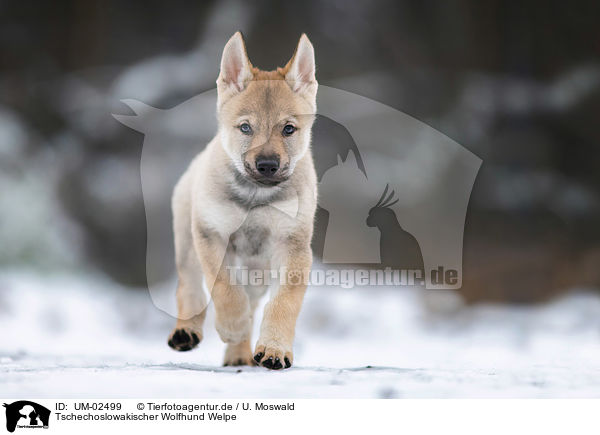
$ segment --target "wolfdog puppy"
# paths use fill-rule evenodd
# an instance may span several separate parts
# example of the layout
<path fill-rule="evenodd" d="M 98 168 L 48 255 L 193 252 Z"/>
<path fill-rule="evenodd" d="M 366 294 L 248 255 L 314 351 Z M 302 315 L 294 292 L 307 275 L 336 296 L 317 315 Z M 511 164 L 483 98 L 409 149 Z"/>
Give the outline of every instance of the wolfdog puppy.
<path fill-rule="evenodd" d="M 217 85 L 217 104 L 218 132 L 204 150 L 194 159 L 175 187 L 172 200 L 178 283 L 177 291 L 178 321 L 167 342 L 174 350 L 185 351 L 193 348 L 201 341 L 207 303 L 203 283 L 208 290 L 216 312 L 215 326 L 221 338 L 227 344 L 224 365 L 243 365 L 258 364 L 270 369 L 289 368 L 293 362 L 293 344 L 296 323 L 306 288 L 306 279 L 312 263 L 311 241 L 317 197 L 317 179 L 310 149 L 311 131 L 316 111 L 317 86 L 313 46 L 306 35 L 302 35 L 293 56 L 286 66 L 272 71 L 262 71 L 252 65 L 248 59 L 242 35 L 238 32 L 232 36 L 224 48 Z M 240 266 L 257 271 L 277 271 L 278 278 L 265 307 L 258 340 L 253 351 L 250 343 L 254 312 L 260 297 L 266 293 L 269 284 L 263 275 L 263 281 L 246 283 L 237 281 L 231 271 Z"/>

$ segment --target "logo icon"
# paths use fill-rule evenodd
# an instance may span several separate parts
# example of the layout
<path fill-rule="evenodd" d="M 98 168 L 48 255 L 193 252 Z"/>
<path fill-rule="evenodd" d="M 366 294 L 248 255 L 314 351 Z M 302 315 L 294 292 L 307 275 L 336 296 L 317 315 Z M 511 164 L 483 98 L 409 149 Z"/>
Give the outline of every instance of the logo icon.
<path fill-rule="evenodd" d="M 16 428 L 48 428 L 50 415 L 51 411 L 45 407 L 34 402 L 22 400 L 23 401 L 17 401 L 10 404 L 2 404 L 6 409 L 6 427 L 9 432 L 14 432 Z"/>

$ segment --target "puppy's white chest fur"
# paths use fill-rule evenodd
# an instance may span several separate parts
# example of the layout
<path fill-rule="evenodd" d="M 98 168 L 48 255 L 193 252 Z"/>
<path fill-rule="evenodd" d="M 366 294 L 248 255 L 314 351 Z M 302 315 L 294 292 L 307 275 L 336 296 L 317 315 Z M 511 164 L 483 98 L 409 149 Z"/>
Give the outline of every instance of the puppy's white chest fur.
<path fill-rule="evenodd" d="M 230 237 L 228 251 L 237 257 L 242 260 L 254 258 L 270 259 L 277 251 L 277 247 L 292 231 L 295 225 L 295 216 L 287 213 L 291 208 L 288 200 L 257 206 L 247 211 L 243 224 Z M 275 221 L 278 225 L 272 225 Z"/>
<path fill-rule="evenodd" d="M 247 259 L 251 257 L 266 257 L 272 252 L 273 242 L 273 235 L 270 228 L 257 222 L 245 222 L 239 229 L 230 236 L 228 252 L 242 259 Z"/>

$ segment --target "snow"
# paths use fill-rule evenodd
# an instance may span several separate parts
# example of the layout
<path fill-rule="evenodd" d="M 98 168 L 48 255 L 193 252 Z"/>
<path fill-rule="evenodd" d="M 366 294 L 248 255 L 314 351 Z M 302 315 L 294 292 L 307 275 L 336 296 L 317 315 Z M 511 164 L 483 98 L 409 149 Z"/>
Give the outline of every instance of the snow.
<path fill-rule="evenodd" d="M 309 288 L 298 324 L 293 368 L 275 373 L 259 367 L 220 367 L 224 348 L 212 325 L 215 315 L 209 311 L 203 343 L 193 352 L 175 353 L 165 343 L 175 320 L 153 306 L 147 291 L 126 289 L 93 274 L 43 276 L 30 271 L 4 271 L 0 273 L 0 395 L 4 398 L 26 397 L 163 398 L 415 398 L 488 397 L 511 398 L 600 397 L 600 294 L 578 290 L 545 305 L 525 307 L 495 305 L 461 306 L 452 293 L 376 288 L 345 289 L 329 288 Z M 437 306 L 452 306 L 451 310 L 431 310 Z"/>

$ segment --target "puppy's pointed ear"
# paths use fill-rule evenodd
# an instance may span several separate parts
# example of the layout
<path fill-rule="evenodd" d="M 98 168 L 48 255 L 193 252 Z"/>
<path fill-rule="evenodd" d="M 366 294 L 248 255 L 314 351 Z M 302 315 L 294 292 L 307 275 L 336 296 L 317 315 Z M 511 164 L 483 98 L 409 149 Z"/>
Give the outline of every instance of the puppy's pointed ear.
<path fill-rule="evenodd" d="M 315 76 L 315 66 L 314 49 L 306 34 L 302 34 L 298 43 L 295 53 L 284 69 L 285 79 L 291 88 L 296 92 L 302 94 L 311 101 L 315 100 L 318 85 Z"/>
<path fill-rule="evenodd" d="M 243 38 L 239 30 L 231 37 L 225 46 L 222 56 L 220 73 L 217 82 L 219 92 L 230 91 L 239 92 L 243 91 L 253 76 L 252 70 L 252 66 L 247 56 L 246 50 Z"/>

